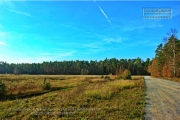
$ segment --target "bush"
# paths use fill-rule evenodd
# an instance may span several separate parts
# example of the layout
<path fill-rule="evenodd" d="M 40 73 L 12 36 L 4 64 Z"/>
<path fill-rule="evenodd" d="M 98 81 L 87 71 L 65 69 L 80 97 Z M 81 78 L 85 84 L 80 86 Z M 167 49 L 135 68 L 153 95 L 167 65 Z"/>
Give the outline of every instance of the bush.
<path fill-rule="evenodd" d="M 119 80 L 123 79 L 123 78 L 121 75 L 116 78 Z"/>
<path fill-rule="evenodd" d="M 102 78 L 104 78 L 103 74 L 101 77 Z"/>
<path fill-rule="evenodd" d="M 103 77 L 106 79 L 110 79 L 110 77 L 108 76 Z"/>
<path fill-rule="evenodd" d="M 125 69 L 123 73 L 123 77 L 122 75 L 123 79 L 127 80 L 125 79 L 131 79 L 131 72 L 129 70 Z"/>
<path fill-rule="evenodd" d="M 45 90 L 50 90 L 51 87 L 50 82 L 46 82 L 46 78 L 44 78 L 43 87 L 42 85 L 44 91 Z"/>
<path fill-rule="evenodd" d="M 2 81 L 1 79 L 0 81 L 0 99 L 2 99 L 6 96 L 7 90 L 5 85 Z"/>

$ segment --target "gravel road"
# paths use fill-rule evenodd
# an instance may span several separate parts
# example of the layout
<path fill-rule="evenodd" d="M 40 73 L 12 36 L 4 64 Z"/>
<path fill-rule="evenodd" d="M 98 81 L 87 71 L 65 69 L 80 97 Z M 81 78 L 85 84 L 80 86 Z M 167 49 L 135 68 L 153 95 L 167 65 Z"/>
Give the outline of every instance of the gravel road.
<path fill-rule="evenodd" d="M 152 78 L 148 76 L 145 76 L 145 81 L 147 90 L 146 93 L 147 94 L 146 99 L 147 104 L 145 108 L 145 119 L 148 120 L 180 120 L 180 83 L 167 80 L 160 79 L 156 78 Z"/>

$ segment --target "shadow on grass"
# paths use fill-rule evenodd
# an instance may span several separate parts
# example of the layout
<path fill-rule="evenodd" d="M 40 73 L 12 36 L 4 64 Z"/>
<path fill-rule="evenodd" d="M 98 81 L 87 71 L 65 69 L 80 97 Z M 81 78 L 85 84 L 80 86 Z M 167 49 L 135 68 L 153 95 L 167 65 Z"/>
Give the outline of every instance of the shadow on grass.
<path fill-rule="evenodd" d="M 38 96 L 48 93 L 55 91 L 62 90 L 64 90 L 69 89 L 74 87 L 72 86 L 70 87 L 53 87 L 49 90 L 45 90 L 40 92 L 28 93 L 21 94 L 17 95 L 12 95 L 12 94 L 4 96 L 4 97 L 0 99 L 0 101 L 12 100 L 21 99 L 29 98 Z"/>

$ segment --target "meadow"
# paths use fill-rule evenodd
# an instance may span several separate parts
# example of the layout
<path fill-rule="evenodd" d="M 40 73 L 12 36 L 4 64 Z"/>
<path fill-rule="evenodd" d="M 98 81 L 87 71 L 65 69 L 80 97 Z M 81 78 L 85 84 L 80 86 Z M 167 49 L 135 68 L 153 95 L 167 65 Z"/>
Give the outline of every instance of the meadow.
<path fill-rule="evenodd" d="M 131 80 L 118 80 L 115 76 L 111 75 L 109 77 L 105 76 L 91 75 L 0 75 L 0 78 L 6 86 L 8 91 L 6 98 L 0 101 L 0 119 L 22 119 L 31 120 L 46 119 L 44 120 L 58 119 L 62 120 L 67 119 L 72 119 L 70 120 L 79 119 L 90 119 L 94 120 L 110 119 L 114 120 L 115 119 L 144 119 L 145 95 L 145 90 L 144 77 L 140 76 L 133 76 Z M 44 79 L 51 84 L 51 89 L 47 90 L 42 89 L 42 86 Z"/>

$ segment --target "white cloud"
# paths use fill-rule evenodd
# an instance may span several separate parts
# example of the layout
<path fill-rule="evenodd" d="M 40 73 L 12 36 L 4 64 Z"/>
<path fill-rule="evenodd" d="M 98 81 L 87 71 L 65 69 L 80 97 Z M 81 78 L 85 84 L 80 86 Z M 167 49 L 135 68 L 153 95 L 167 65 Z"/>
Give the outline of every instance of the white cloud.
<path fill-rule="evenodd" d="M 7 32 L 1 32 L 0 30 L 0 45 L 6 45 L 6 43 L 9 37 L 10 39 L 11 35 Z M 5 41 L 6 41 L 6 42 L 5 43 Z"/>
<path fill-rule="evenodd" d="M 44 52 L 38 51 L 30 53 L 27 54 L 20 51 L 15 51 L 8 49 L 3 51 L 2 50 L 0 51 L 0 55 L 1 61 L 5 61 L 9 63 L 42 63 L 44 61 L 56 61 L 69 60 L 69 57 L 73 56 L 76 51 L 77 50 L 72 50 L 60 49 L 52 50 L 55 52 L 53 52 L 49 50 Z M 0 48 L 1 49 L 1 46 Z"/>
<path fill-rule="evenodd" d="M 58 57 L 62 58 L 63 57 L 68 57 L 73 55 L 76 51 L 74 50 L 66 52 L 62 53 L 59 53 Z"/>
<path fill-rule="evenodd" d="M 28 29 L 29 28 L 31 28 L 31 27 L 27 25 L 23 25 L 21 26 Z"/>
<path fill-rule="evenodd" d="M 6 10 L 7 9 L 10 13 L 11 12 L 25 16 L 29 17 L 32 15 L 28 13 L 23 11 L 19 11 L 18 8 L 21 8 L 16 5 L 16 0 L 14 1 L 15 0 L 0 0 L 0 6 L 4 6 Z M 26 1 L 24 0 L 20 0 L 21 1 Z M 19 0 L 17 0 L 18 2 Z"/>
<path fill-rule="evenodd" d="M 41 52 L 37 54 L 36 53 L 35 59 L 37 59 L 37 60 L 42 62 L 43 61 L 49 61 L 62 60 L 66 59 L 68 57 L 73 56 L 73 54 L 77 51 L 75 50 L 68 50 L 64 49 L 60 49 L 58 50 L 54 50 L 57 52 Z"/>
<path fill-rule="evenodd" d="M 98 42 L 94 42 L 82 44 L 82 46 L 88 48 L 93 49 L 97 49 L 101 47 L 102 45 L 103 47 L 104 42 L 100 41 Z"/>
<path fill-rule="evenodd" d="M 119 25 L 114 27 L 117 28 L 125 32 L 128 32 L 138 30 L 142 30 L 148 28 L 159 28 L 164 26 L 159 22 L 161 21 L 155 20 L 153 21 L 148 21 L 150 22 L 146 21 L 137 21 L 129 22 L 125 22 L 123 26 L 121 25 L 122 26 Z"/>
<path fill-rule="evenodd" d="M 9 9 L 9 11 L 17 14 L 23 15 L 28 17 L 32 16 L 30 14 L 22 11 L 12 10 L 14 9 Z"/>
<path fill-rule="evenodd" d="M 172 10 L 172 17 L 174 17 L 180 15 L 180 6 L 178 5 L 177 5 L 173 7 Z"/>
<path fill-rule="evenodd" d="M 123 31 L 130 32 L 128 31 L 141 30 L 147 28 L 154 28 L 163 27 L 163 25 L 157 24 L 159 25 L 152 24 L 154 25 L 148 25 L 144 24 L 146 25 L 133 25 L 127 26 L 123 28 Z"/>
<path fill-rule="evenodd" d="M 103 40 L 109 43 L 121 43 L 122 41 L 123 40 L 119 37 L 120 38 L 106 38 Z"/>
<path fill-rule="evenodd" d="M 6 45 L 6 43 L 1 41 L 0 40 L 0 45 Z"/>
<path fill-rule="evenodd" d="M 173 11 L 172 12 L 172 17 L 180 15 L 180 12 L 177 10 Z"/>
<path fill-rule="evenodd" d="M 16 7 L 14 3 L 15 2 L 8 0 L 10 1 L 0 0 L 0 4 L 1 6 L 5 6 L 11 8 L 15 9 L 14 8 Z"/>
<path fill-rule="evenodd" d="M 115 45 L 116 46 L 118 45 L 115 43 L 121 43 L 122 41 L 120 37 L 118 38 L 104 38 L 104 39 L 97 42 L 93 42 L 81 44 L 80 47 L 82 47 L 82 50 L 84 47 L 85 51 L 82 52 L 86 54 L 91 54 L 104 51 L 107 50 L 113 50 Z M 113 43 L 113 46 L 109 45 L 107 45 L 111 43 Z M 124 46 L 123 42 L 121 45 L 124 47 Z"/>
<path fill-rule="evenodd" d="M 157 41 L 155 42 L 153 39 L 149 40 L 151 39 L 147 40 L 137 40 L 132 42 L 126 43 L 126 47 L 130 47 L 128 48 L 133 47 L 139 46 L 137 47 L 151 46 L 156 46 L 160 43 Z M 152 41 L 153 41 L 153 42 L 152 43 Z"/>
<path fill-rule="evenodd" d="M 69 25 L 63 24 L 59 24 L 60 26 L 68 28 L 75 29 L 79 30 L 79 28 Z"/>
<path fill-rule="evenodd" d="M 55 50 L 58 51 L 54 53 L 52 52 L 43 52 L 36 55 L 42 58 L 47 58 L 52 57 L 50 58 L 56 59 L 66 57 L 72 56 L 76 51 L 74 50 L 69 50 L 71 51 L 60 49 L 62 50 Z"/>

